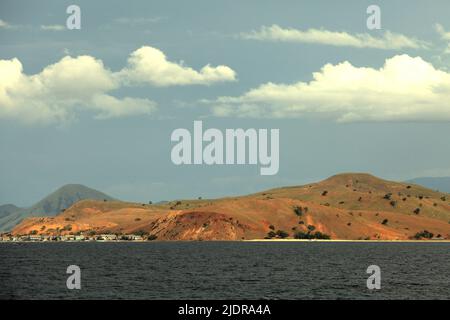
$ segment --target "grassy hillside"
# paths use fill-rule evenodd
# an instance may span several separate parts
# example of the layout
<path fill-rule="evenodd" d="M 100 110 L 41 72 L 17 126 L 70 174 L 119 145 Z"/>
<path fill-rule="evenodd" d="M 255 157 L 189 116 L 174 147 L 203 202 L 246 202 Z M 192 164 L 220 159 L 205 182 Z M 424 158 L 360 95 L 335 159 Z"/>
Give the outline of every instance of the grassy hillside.
<path fill-rule="evenodd" d="M 426 230 L 445 238 L 450 239 L 450 198 L 448 194 L 437 192 L 415 185 L 383 180 L 367 174 L 341 174 L 314 184 L 274 189 L 246 196 L 208 200 L 181 200 L 155 205 L 128 203 L 113 201 L 97 201 L 87 200 L 78 202 L 59 216 L 27 219 L 14 229 L 15 234 L 41 233 L 46 234 L 62 234 L 82 232 L 101 233 L 108 232 L 119 233 L 140 233 L 151 234 L 162 240 L 222 240 L 259 239 L 266 237 L 285 237 L 323 235 L 336 239 L 409 239 L 419 232 Z"/>
<path fill-rule="evenodd" d="M 262 197 L 285 198 L 297 199 L 316 203 L 336 208 L 350 210 L 362 210 L 395 212 L 410 215 L 415 215 L 428 217 L 445 221 L 450 221 L 450 195 L 446 193 L 434 191 L 421 186 L 410 183 L 401 183 L 380 179 L 368 174 L 339 174 L 320 182 L 301 186 L 275 189 L 257 194 Z"/>

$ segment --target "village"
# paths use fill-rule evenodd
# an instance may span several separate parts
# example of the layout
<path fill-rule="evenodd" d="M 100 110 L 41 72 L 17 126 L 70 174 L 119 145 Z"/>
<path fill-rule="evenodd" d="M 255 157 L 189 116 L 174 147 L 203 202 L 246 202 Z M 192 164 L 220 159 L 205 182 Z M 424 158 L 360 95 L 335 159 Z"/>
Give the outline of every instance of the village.
<path fill-rule="evenodd" d="M 18 235 L 4 234 L 0 236 L 0 242 L 127 242 L 131 241 L 138 242 L 155 240 L 157 238 L 155 236 L 151 236 L 145 237 L 140 235 L 132 234 L 125 234 L 121 235 L 113 234 L 85 235 L 81 234 L 75 235 Z"/>

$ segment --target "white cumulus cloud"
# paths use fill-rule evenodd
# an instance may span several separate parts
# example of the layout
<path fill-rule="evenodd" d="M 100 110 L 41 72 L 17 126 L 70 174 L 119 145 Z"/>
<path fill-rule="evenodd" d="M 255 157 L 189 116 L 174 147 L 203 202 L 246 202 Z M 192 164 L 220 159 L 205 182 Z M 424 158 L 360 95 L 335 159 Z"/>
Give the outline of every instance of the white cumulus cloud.
<path fill-rule="evenodd" d="M 0 60 L 0 118 L 16 119 L 26 123 L 63 123 L 69 121 L 75 117 L 77 110 L 88 110 L 94 112 L 100 118 L 140 114 L 148 114 L 155 110 L 155 104 L 152 100 L 128 98 L 120 99 L 107 94 L 118 87 L 117 81 L 111 72 L 104 67 L 102 62 L 90 56 L 80 56 L 76 58 L 66 56 L 57 63 L 47 66 L 39 73 L 32 75 L 26 75 L 23 71 L 23 67 L 20 61 L 16 58 L 9 60 Z"/>
<path fill-rule="evenodd" d="M 384 32 L 382 36 L 376 37 L 366 33 L 351 34 L 346 32 L 331 31 L 323 29 L 316 29 L 300 30 L 292 28 L 283 28 L 277 25 L 263 26 L 259 30 L 246 33 L 241 33 L 241 38 L 246 39 L 266 41 L 294 42 L 303 43 L 311 43 L 336 46 L 344 46 L 360 48 L 393 49 L 395 50 L 409 48 L 417 49 L 422 48 L 427 48 L 427 43 L 417 39 L 408 37 L 402 34 L 395 33 L 388 31 Z"/>
<path fill-rule="evenodd" d="M 450 121 L 450 73 L 435 68 L 429 63 L 418 57 L 411 57 L 407 55 L 398 55 L 386 60 L 382 68 L 356 67 L 346 61 L 336 65 L 328 64 L 322 67 L 320 71 L 313 73 L 311 82 L 299 82 L 292 84 L 283 84 L 267 83 L 236 97 L 221 97 L 214 101 L 208 101 L 212 106 L 213 113 L 218 116 L 258 117 L 281 118 L 306 117 L 316 117 L 329 118 L 340 122 L 363 121 Z"/>
<path fill-rule="evenodd" d="M 177 63 L 169 61 L 163 52 L 158 49 L 148 46 L 144 46 L 132 53 L 128 60 L 128 66 L 121 71 L 118 75 L 122 80 L 129 84 L 150 84 L 156 86 L 194 85 L 207 85 L 219 82 L 236 81 L 236 72 L 227 66 L 221 65 L 213 67 L 208 64 L 198 71 L 186 66 L 181 62 Z"/>
<path fill-rule="evenodd" d="M 99 119 L 150 114 L 156 110 L 156 103 L 149 99 L 128 97 L 119 98 L 112 95 L 113 91 L 125 85 L 145 85 L 162 86 L 199 84 L 206 85 L 222 81 L 235 81 L 235 72 L 227 66 L 212 67 L 206 64 L 199 72 L 180 63 L 174 63 L 167 60 L 163 52 L 152 47 L 144 46 L 132 53 L 125 67 L 117 72 L 113 72 L 105 67 L 102 61 L 91 56 L 85 55 L 74 58 L 67 56 L 54 64 L 46 66 L 41 72 L 31 75 L 24 73 L 22 63 L 16 58 L 9 60 L 0 60 L 0 118 L 16 119 L 26 123 L 62 123 L 75 119 L 79 111 L 88 111 L 94 113 L 94 117 Z"/>

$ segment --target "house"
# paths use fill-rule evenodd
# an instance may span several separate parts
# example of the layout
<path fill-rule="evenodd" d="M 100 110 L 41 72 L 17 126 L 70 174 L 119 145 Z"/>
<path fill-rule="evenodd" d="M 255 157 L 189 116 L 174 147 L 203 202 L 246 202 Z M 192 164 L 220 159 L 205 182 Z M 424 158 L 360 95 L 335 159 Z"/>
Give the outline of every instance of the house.
<path fill-rule="evenodd" d="M 117 235 L 113 234 L 100 234 L 102 235 L 98 235 L 96 238 L 97 241 L 114 241 L 118 240 Z"/>
<path fill-rule="evenodd" d="M 138 235 L 130 234 L 132 235 L 128 235 L 129 239 L 133 241 L 143 241 L 143 240 L 142 236 Z"/>
<path fill-rule="evenodd" d="M 42 241 L 43 239 L 43 237 L 39 235 L 30 235 L 29 237 L 28 235 L 28 240 L 31 241 Z"/>

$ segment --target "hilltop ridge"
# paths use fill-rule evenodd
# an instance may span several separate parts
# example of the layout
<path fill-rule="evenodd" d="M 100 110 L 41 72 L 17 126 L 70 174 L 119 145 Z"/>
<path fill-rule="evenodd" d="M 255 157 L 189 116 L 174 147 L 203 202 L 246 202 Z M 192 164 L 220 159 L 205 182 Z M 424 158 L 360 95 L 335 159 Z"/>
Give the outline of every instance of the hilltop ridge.
<path fill-rule="evenodd" d="M 425 230 L 441 238 L 450 239 L 450 194 L 433 191 L 417 185 L 383 180 L 369 174 L 347 173 L 333 176 L 320 182 L 299 186 L 273 189 L 249 195 L 216 199 L 177 200 L 155 205 L 98 200 L 83 200 L 74 204 L 64 212 L 54 217 L 36 217 L 26 219 L 13 230 L 13 234 L 65 234 L 85 232 L 98 233 L 110 232 L 119 234 L 134 233 L 146 234 L 161 240 L 230 240 L 295 237 L 319 237 L 326 236 L 332 239 L 376 239 L 395 240 L 410 239 Z"/>

